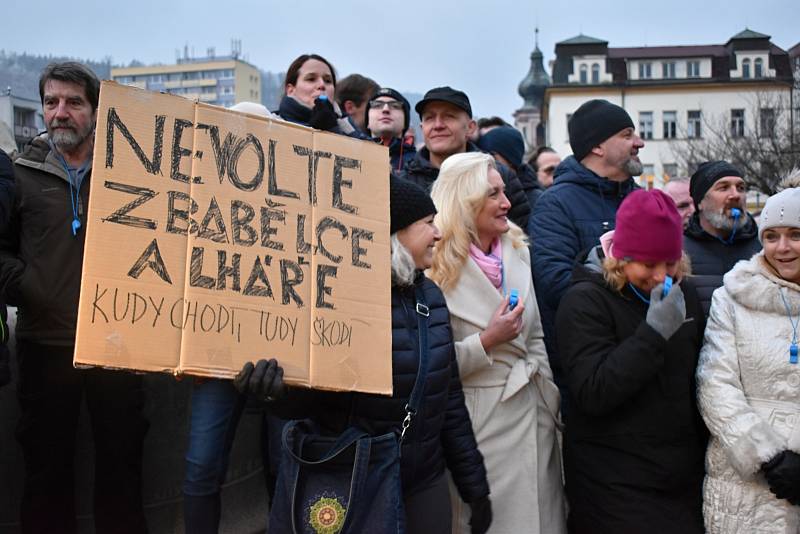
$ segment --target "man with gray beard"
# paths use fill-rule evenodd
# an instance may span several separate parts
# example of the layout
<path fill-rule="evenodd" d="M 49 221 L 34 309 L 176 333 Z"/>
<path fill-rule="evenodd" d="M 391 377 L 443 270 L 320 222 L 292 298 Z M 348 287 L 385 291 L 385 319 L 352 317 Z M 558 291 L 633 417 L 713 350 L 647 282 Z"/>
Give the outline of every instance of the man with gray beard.
<path fill-rule="evenodd" d="M 713 292 L 723 284 L 723 276 L 740 260 L 748 259 L 761 249 L 756 222 L 746 209 L 746 196 L 747 188 L 740 171 L 727 161 L 709 161 L 699 165 L 690 182 L 690 193 L 696 209 L 684 232 L 684 250 L 691 258 L 693 278 L 707 318 Z"/>
<path fill-rule="evenodd" d="M 569 138 L 573 154 L 561 162 L 555 171 L 553 185 L 542 194 L 537 201 L 530 227 L 532 242 L 532 269 L 548 354 L 556 383 L 562 391 L 562 413 L 566 411 L 569 402 L 555 343 L 554 319 L 560 300 L 570 285 L 573 269 L 581 253 L 597 246 L 600 235 L 614 229 L 616 212 L 623 199 L 637 187 L 632 177 L 641 174 L 643 168 L 637 153 L 645 145 L 635 131 L 633 122 L 624 108 L 605 100 L 595 99 L 584 103 L 574 112 L 568 124 Z"/>
<path fill-rule="evenodd" d="M 39 87 L 47 133 L 36 137 L 14 161 L 16 193 L 7 230 L 0 235 L 0 287 L 9 304 L 17 306 L 16 343 L 19 366 L 18 393 L 21 414 L 16 433 L 24 454 L 25 473 L 21 513 L 22 533 L 75 533 L 77 529 L 74 488 L 75 439 L 81 405 L 85 398 L 91 422 L 95 456 L 94 523 L 96 533 L 143 533 L 147 531 L 141 497 L 142 446 L 148 424 L 141 412 L 143 401 L 141 377 L 132 373 L 95 368 L 78 370 L 72 366 L 82 267 L 96 115 L 99 95 L 99 81 L 92 71 L 78 62 L 50 63 L 41 74 Z"/>

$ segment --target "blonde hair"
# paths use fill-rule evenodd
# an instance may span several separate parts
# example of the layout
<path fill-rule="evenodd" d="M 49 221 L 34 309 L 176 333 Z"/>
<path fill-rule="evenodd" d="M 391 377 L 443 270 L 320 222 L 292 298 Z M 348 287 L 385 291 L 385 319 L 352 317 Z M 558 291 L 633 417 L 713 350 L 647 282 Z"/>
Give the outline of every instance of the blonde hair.
<path fill-rule="evenodd" d="M 624 266 L 632 262 L 629 260 L 618 259 L 610 257 L 605 257 L 602 264 L 604 278 L 610 287 L 620 293 L 624 287 L 629 282 L 623 270 Z M 681 256 L 675 276 L 676 281 L 691 275 L 691 263 L 689 257 L 684 250 Z"/>
<path fill-rule="evenodd" d="M 429 272 L 429 277 L 445 291 L 449 290 L 457 283 L 464 265 L 469 255 L 469 247 L 471 243 L 479 243 L 475 222 L 476 216 L 483 207 L 491 189 L 488 179 L 489 169 L 497 169 L 493 158 L 488 154 L 470 152 L 450 156 L 443 162 L 438 177 L 432 186 L 431 197 L 438 211 L 434 220 L 442 235 L 441 240 L 436 244 L 432 267 Z M 524 232 L 510 220 L 508 235 L 515 249 L 527 245 Z"/>

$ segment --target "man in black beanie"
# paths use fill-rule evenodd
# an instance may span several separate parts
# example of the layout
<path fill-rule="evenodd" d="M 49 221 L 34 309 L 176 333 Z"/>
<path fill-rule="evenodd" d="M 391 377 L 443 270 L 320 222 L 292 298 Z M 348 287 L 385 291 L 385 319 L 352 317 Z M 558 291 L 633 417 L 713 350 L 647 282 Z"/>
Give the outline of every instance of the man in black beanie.
<path fill-rule="evenodd" d="M 548 354 L 556 382 L 562 390 L 562 411 L 566 414 L 569 401 L 557 352 L 554 325 L 555 314 L 560 300 L 570 284 L 574 264 L 579 255 L 597 244 L 600 236 L 614 228 L 616 211 L 626 195 L 637 187 L 632 177 L 642 173 L 642 165 L 638 158 L 638 151 L 645 145 L 635 132 L 633 121 L 623 108 L 605 100 L 594 99 L 584 103 L 574 112 L 568 124 L 570 144 L 574 154 L 562 161 L 556 169 L 553 185 L 545 191 L 537 201 L 530 227 L 532 240 L 532 269 Z"/>
<path fill-rule="evenodd" d="M 365 123 L 367 132 L 375 142 L 378 142 L 389 148 L 391 166 L 393 171 L 400 171 L 415 156 L 416 148 L 413 143 L 404 143 L 404 135 L 410 124 L 410 104 L 402 94 L 391 88 L 383 88 L 379 89 L 369 100 L 366 109 Z"/>
<path fill-rule="evenodd" d="M 700 164 L 690 180 L 690 193 L 696 209 L 684 232 L 684 249 L 691 259 L 693 278 L 707 318 L 713 292 L 722 285 L 724 275 L 741 259 L 748 259 L 761 249 L 756 222 L 746 209 L 746 196 L 747 188 L 741 172 L 727 161 L 708 161 Z"/>

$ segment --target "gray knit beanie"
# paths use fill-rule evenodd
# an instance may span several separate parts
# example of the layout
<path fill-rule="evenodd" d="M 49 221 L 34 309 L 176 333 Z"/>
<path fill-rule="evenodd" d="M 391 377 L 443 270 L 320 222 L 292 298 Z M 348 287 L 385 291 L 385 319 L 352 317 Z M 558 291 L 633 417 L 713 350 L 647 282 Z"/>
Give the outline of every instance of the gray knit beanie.
<path fill-rule="evenodd" d="M 777 227 L 789 227 L 800 228 L 800 188 L 788 188 L 770 197 L 767 201 L 761 213 L 759 225 L 759 240 L 761 240 L 765 230 Z"/>

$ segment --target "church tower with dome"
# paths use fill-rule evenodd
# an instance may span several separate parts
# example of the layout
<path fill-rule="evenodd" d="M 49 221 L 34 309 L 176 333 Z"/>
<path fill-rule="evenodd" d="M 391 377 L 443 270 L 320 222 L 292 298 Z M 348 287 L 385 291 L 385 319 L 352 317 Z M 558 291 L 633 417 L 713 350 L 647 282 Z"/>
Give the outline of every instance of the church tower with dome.
<path fill-rule="evenodd" d="M 545 89 L 553 83 L 543 66 L 543 55 L 538 46 L 538 28 L 535 28 L 535 47 L 530 56 L 531 63 L 529 71 L 518 87 L 518 92 L 524 101 L 524 105 L 513 113 L 515 127 L 522 133 L 526 144 L 526 151 L 529 151 L 544 143 L 545 136 L 542 113 Z"/>

